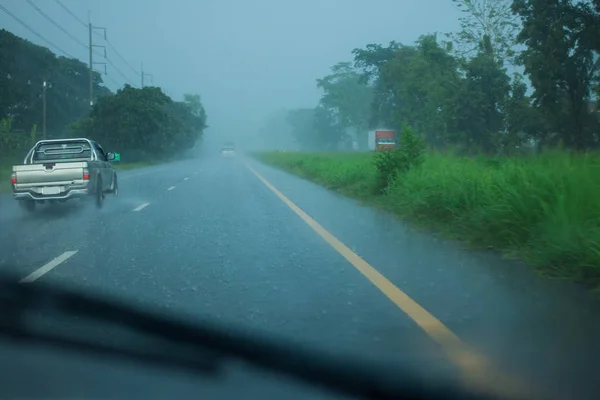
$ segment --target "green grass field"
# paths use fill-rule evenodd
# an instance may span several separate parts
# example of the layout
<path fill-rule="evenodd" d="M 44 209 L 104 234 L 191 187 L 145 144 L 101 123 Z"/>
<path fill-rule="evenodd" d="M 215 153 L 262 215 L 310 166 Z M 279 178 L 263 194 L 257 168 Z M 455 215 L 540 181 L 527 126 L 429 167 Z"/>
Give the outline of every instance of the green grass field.
<path fill-rule="evenodd" d="M 556 153 L 517 158 L 470 158 L 428 153 L 422 166 L 397 176 L 385 194 L 377 193 L 377 171 L 374 165 L 372 153 L 321 153 L 267 152 L 256 155 L 260 160 L 308 179 L 339 192 L 385 209 L 420 226 L 435 230 L 443 235 L 461 239 L 473 246 L 497 249 L 508 256 L 522 259 L 535 266 L 544 275 L 587 283 L 596 288 L 600 286 L 600 155 L 578 156 Z"/>

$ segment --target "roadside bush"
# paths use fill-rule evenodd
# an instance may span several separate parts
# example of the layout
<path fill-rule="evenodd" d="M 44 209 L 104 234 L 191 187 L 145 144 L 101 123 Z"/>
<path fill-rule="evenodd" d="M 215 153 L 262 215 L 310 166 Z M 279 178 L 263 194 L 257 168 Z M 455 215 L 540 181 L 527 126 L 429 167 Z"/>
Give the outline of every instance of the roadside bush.
<path fill-rule="evenodd" d="M 385 149 L 376 152 L 374 159 L 375 166 L 378 172 L 376 190 L 382 193 L 386 191 L 392 181 L 396 176 L 399 171 L 401 171 L 404 164 L 402 155 L 399 149 Z"/>
<path fill-rule="evenodd" d="M 423 162 L 424 145 L 420 138 L 417 137 L 408 125 L 404 125 L 400 137 L 398 149 L 377 151 L 374 160 L 376 169 L 379 173 L 377 183 L 377 189 L 381 192 L 385 192 L 390 186 L 393 181 L 398 178 L 398 174 L 406 172 L 416 167 L 420 166 Z"/>

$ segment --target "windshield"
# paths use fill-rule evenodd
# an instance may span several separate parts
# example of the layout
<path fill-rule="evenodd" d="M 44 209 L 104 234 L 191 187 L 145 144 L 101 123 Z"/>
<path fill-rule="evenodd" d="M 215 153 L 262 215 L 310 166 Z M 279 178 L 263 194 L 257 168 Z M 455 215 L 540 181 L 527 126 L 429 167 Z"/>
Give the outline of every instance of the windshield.
<path fill-rule="evenodd" d="M 482 390 L 508 398 L 509 392 L 550 394 L 563 399 L 598 399 L 600 394 L 597 364 L 600 348 L 600 0 L 426 0 L 332 1 L 320 0 L 190 1 L 25 0 L 0 2 L 0 273 L 11 272 L 27 288 L 50 284 L 117 300 L 187 321 L 204 322 L 294 342 L 294 349 L 310 348 L 319 354 L 353 356 L 356 372 L 373 361 L 397 376 L 408 370 L 423 375 L 427 385 L 449 381 L 466 390 Z M 167 351 L 177 336 L 156 344 L 148 331 L 132 337 L 103 322 L 89 323 L 73 315 L 56 321 L 43 311 L 37 316 L 46 330 L 109 343 Z M 29 376 L 22 390 L 45 387 Z M 96 384 L 83 397 L 105 397 Z M 13 398 L 33 398 L 34 393 L 18 392 Z M 57 365 L 35 371 L 62 371 Z M 283 351 L 280 360 L 296 360 Z M 128 361 L 109 361 L 123 367 Z"/>

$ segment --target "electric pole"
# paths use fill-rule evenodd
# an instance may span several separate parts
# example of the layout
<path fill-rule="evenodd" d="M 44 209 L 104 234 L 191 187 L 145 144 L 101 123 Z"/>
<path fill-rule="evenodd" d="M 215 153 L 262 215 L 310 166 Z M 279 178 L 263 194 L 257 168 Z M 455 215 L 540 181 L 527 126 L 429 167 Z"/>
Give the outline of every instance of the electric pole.
<path fill-rule="evenodd" d="M 92 34 L 93 30 L 91 22 L 89 22 L 89 77 L 89 96 L 90 96 L 89 100 L 90 108 L 93 104 L 93 53 Z"/>
<path fill-rule="evenodd" d="M 88 11 L 89 41 L 89 83 L 90 107 L 94 104 L 93 86 L 94 88 L 93 75 L 94 70 L 93 68 L 94 64 L 105 64 L 105 73 L 106 71 L 106 62 L 93 62 L 93 47 L 100 47 L 104 48 L 104 54 L 106 59 L 106 50 L 105 46 L 97 45 L 93 45 L 93 30 L 104 30 L 104 38 L 106 41 L 106 29 L 101 27 L 94 27 L 91 22 L 90 18 L 90 14 Z"/>
<path fill-rule="evenodd" d="M 152 84 L 153 82 L 153 75 L 151 74 L 145 73 L 143 70 L 143 63 L 141 63 L 141 88 L 144 88 L 144 77 L 146 76 L 150 77 L 151 81 Z"/>
<path fill-rule="evenodd" d="M 47 82 L 45 79 L 43 82 L 42 96 L 43 104 L 43 126 L 42 130 L 43 134 L 43 139 L 47 139 L 46 123 L 47 109 L 46 94 Z"/>

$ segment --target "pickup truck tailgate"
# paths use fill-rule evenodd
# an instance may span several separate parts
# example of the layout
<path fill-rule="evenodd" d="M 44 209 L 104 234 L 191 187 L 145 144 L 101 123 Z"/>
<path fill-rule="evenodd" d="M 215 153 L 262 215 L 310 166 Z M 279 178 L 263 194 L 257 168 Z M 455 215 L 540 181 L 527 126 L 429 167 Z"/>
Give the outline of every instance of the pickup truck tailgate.
<path fill-rule="evenodd" d="M 50 163 L 22 165 L 13 167 L 13 172 L 15 172 L 18 184 L 38 184 L 42 185 L 46 183 L 50 184 L 62 182 L 70 182 L 76 180 L 83 180 L 84 168 L 88 166 L 86 162 L 74 162 L 60 163 L 48 162 Z"/>

